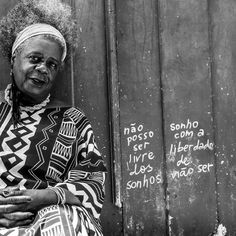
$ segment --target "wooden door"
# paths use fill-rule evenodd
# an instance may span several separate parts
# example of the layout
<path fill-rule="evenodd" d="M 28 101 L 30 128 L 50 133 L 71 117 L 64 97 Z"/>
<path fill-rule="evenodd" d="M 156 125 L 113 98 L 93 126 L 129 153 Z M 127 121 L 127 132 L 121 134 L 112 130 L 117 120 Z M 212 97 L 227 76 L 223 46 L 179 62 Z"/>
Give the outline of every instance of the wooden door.
<path fill-rule="evenodd" d="M 121 162 L 123 217 L 124 235 L 226 235 L 235 235 L 235 157 L 235 84 L 234 80 L 235 56 L 235 13 L 236 5 L 235 1 L 187 0 L 180 1 L 170 0 L 153 1 L 135 0 L 122 1 L 116 0 L 117 61 L 120 95 L 120 106 Z M 154 153 L 148 159 L 148 152 Z"/>
<path fill-rule="evenodd" d="M 91 122 L 95 133 L 98 145 L 107 165 L 108 170 L 106 186 L 106 197 L 102 217 L 102 223 L 105 235 L 121 235 L 122 225 L 121 209 L 115 206 L 113 199 L 112 186 L 113 177 L 111 173 L 111 150 L 109 118 L 109 110 L 106 59 L 106 49 L 105 30 L 104 26 L 105 22 L 105 6 L 102 0 L 91 1 L 77 0 L 72 1 L 64 0 L 71 5 L 78 20 L 78 29 L 80 33 L 79 46 L 78 50 L 74 52 L 68 61 L 64 71 L 59 75 L 58 82 L 55 87 L 52 95 L 61 99 L 68 103 L 79 107 L 84 111 Z M 9 63 L 0 54 L 0 69 L 1 73 L 0 88 L 2 91 L 10 81 L 9 73 L 10 69 Z M 4 0 L 0 2 L 0 17 L 4 16 L 18 1 L 16 0 Z"/>
<path fill-rule="evenodd" d="M 79 48 L 73 54 L 54 91 L 54 95 L 70 103 L 83 109 L 91 121 L 95 132 L 97 141 L 108 167 L 106 190 L 106 199 L 102 214 L 102 223 L 105 235 L 201 236 L 206 235 L 225 235 L 223 230 L 227 230 L 227 235 L 236 235 L 235 217 L 236 213 L 236 166 L 235 162 L 236 148 L 235 142 L 236 136 L 235 73 L 236 51 L 236 2 L 232 0 L 221 1 L 217 0 L 126 0 L 66 0 L 73 8 L 77 17 L 80 34 Z M 0 63 L 1 74 L 0 87 L 2 90 L 9 81 L 9 65 L 1 58 Z M 4 15 L 18 0 L 5 0 L 0 2 L 0 16 Z"/>

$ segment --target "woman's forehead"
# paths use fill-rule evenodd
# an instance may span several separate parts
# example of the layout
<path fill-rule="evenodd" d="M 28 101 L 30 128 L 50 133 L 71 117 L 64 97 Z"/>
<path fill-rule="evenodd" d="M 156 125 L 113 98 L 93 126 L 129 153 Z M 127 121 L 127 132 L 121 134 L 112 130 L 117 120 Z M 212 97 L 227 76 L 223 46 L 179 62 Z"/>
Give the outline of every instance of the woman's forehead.
<path fill-rule="evenodd" d="M 27 54 L 35 52 L 42 54 L 46 57 L 52 57 L 59 61 L 61 60 L 62 50 L 60 44 L 54 40 L 50 39 L 52 38 L 45 37 L 42 35 L 38 35 L 40 36 L 35 36 L 26 40 L 23 44 L 21 50 L 21 51 L 23 54 Z"/>

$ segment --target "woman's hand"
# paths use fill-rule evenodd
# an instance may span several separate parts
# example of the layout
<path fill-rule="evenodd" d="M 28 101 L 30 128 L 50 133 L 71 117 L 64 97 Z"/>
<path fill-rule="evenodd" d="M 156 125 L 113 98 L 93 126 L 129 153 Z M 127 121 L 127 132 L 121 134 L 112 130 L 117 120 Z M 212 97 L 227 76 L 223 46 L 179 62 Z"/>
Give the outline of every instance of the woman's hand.
<path fill-rule="evenodd" d="M 29 225 L 34 219 L 34 214 L 30 212 L 13 212 L 15 213 L 10 213 L 2 214 L 1 218 L 0 219 L 0 225 L 1 227 L 10 228 L 18 226 L 22 226 Z"/>
<path fill-rule="evenodd" d="M 0 226 L 8 228 L 13 227 L 27 225 L 31 223 L 32 222 L 34 218 L 34 214 L 31 212 L 23 211 L 25 212 L 18 211 L 20 212 L 15 211 L 15 212 L 8 213 L 9 207 L 18 204 L 24 204 L 30 201 L 31 201 L 31 197 L 27 196 L 21 196 L 9 197 L 10 194 L 14 191 L 19 190 L 19 188 L 17 187 L 8 187 L 0 190 L 0 209 L 1 207 L 0 214 Z"/>
<path fill-rule="evenodd" d="M 6 227 L 8 228 L 18 226 L 28 225 L 32 222 L 37 211 L 46 206 L 49 205 L 55 204 L 57 200 L 54 192 L 50 190 L 46 189 L 42 190 L 19 190 L 19 188 L 12 188 L 10 189 L 8 188 L 0 191 L 0 226 Z"/>
<path fill-rule="evenodd" d="M 57 204 L 58 200 L 58 196 L 53 190 L 49 188 L 45 189 L 29 189 L 21 190 L 18 188 L 11 188 L 13 187 L 0 190 L 0 226 L 7 227 L 20 226 L 30 224 L 33 220 L 38 211 L 47 206 Z M 73 205 L 81 205 L 81 203 L 77 197 L 74 194 L 67 190 L 65 190 L 65 203 Z"/>
<path fill-rule="evenodd" d="M 56 194 L 52 191 L 48 189 L 27 189 L 23 190 L 15 189 L 9 192 L 7 196 L 8 197 L 0 197 L 0 214 L 3 213 L 26 212 L 33 212 L 35 213 L 44 207 L 50 205 L 56 204 L 57 200 Z"/>

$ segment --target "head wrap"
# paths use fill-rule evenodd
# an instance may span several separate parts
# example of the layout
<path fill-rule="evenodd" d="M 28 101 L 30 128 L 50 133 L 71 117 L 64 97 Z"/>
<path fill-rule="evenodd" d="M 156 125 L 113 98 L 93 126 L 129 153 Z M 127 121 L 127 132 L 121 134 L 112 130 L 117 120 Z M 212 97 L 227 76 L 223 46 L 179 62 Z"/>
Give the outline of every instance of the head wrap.
<path fill-rule="evenodd" d="M 12 48 L 12 55 L 13 55 L 17 48 L 24 42 L 28 39 L 35 36 L 42 35 L 51 35 L 57 37 L 61 43 L 61 44 L 63 48 L 62 59 L 61 59 L 63 62 L 66 56 L 67 52 L 66 42 L 63 36 L 57 29 L 50 25 L 42 23 L 36 23 L 38 24 L 33 24 L 27 27 L 21 31 L 19 33 L 17 36 Z"/>

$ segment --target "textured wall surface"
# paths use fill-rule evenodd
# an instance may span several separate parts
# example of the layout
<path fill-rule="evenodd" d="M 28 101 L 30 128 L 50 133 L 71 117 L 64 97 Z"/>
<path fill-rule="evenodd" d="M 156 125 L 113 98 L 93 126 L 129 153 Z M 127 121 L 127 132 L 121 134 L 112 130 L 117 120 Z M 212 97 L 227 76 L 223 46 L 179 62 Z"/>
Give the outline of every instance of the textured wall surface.
<path fill-rule="evenodd" d="M 236 2 L 232 0 L 115 0 L 66 0 L 72 6 L 76 15 L 80 37 L 79 48 L 73 54 L 68 63 L 66 71 L 59 77 L 59 81 L 53 94 L 70 103 L 83 109 L 93 124 L 98 144 L 108 166 L 107 185 L 107 194 L 102 216 L 102 222 L 105 235 L 165 235 L 182 236 L 225 235 L 219 231 L 225 226 L 228 235 L 236 235 L 236 141 L 236 82 L 235 78 L 236 66 Z M 3 89 L 9 81 L 9 65 L 1 58 L 0 63 L 1 75 L 0 88 Z M 4 15 L 17 1 L 2 0 L 0 4 L 0 16 Z"/>

